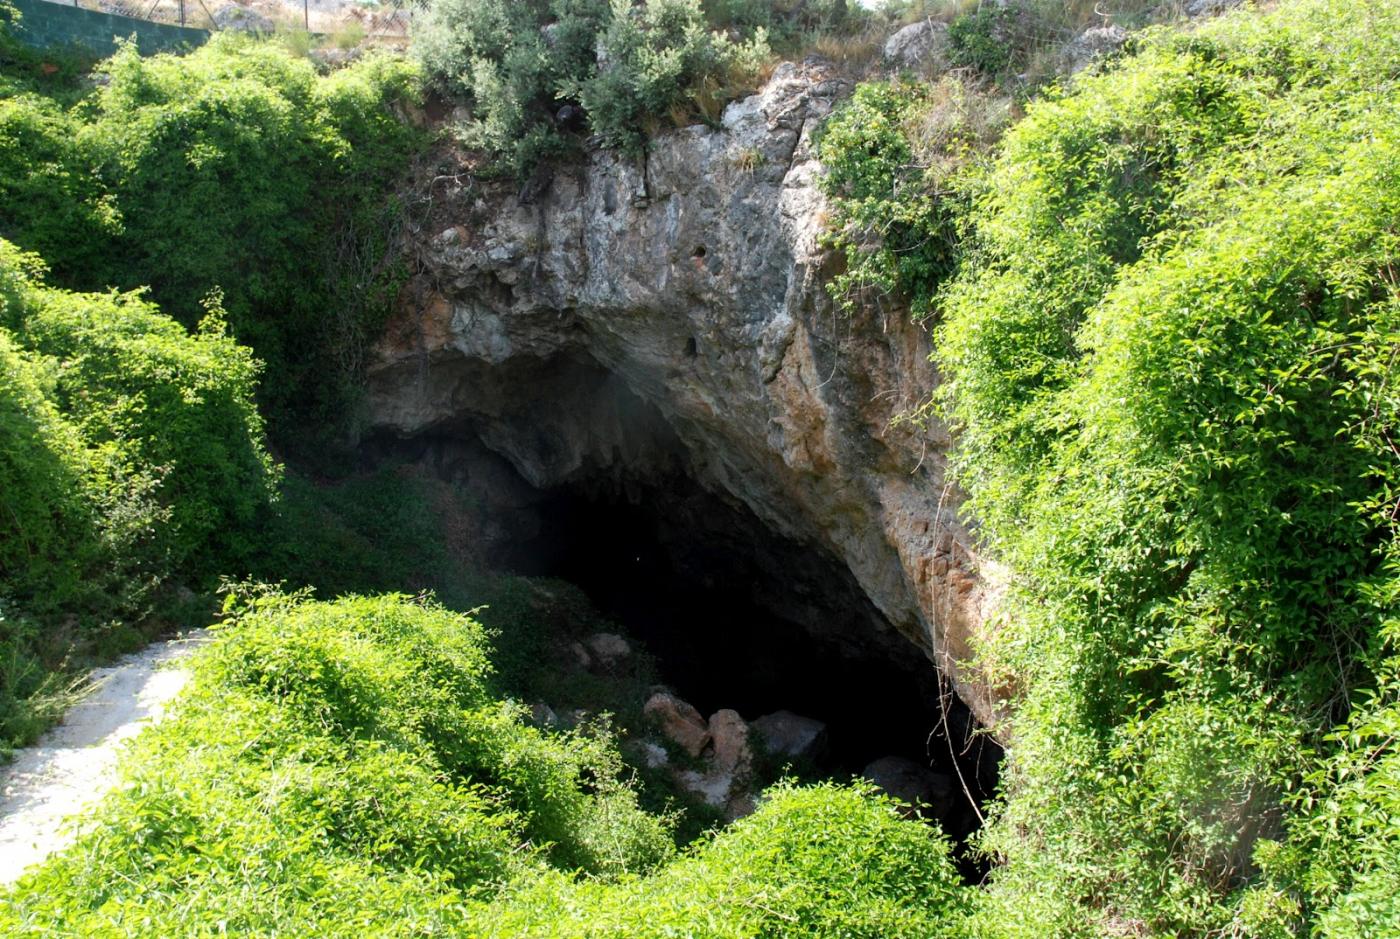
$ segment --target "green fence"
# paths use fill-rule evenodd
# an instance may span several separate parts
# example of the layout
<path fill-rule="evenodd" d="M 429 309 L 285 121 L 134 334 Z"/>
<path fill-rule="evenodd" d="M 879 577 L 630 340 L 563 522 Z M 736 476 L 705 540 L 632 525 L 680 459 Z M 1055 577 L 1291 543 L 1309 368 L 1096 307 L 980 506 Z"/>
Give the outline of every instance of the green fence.
<path fill-rule="evenodd" d="M 134 37 L 140 51 L 145 54 L 196 47 L 203 44 L 210 36 L 207 30 L 185 27 L 90 10 L 45 0 L 10 0 L 21 14 L 21 20 L 15 36 L 33 47 L 79 46 L 102 58 L 115 51 L 116 40 Z"/>

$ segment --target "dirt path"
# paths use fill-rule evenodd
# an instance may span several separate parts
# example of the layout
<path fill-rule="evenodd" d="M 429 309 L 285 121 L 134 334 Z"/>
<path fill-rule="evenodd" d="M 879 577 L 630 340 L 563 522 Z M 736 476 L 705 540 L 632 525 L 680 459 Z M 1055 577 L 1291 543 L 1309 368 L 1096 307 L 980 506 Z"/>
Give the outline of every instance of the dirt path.
<path fill-rule="evenodd" d="M 189 678 L 189 671 L 180 662 L 209 637 L 202 630 L 180 638 L 157 643 L 110 666 L 93 671 L 94 690 L 69 712 L 62 723 L 44 735 L 34 746 L 19 751 L 11 764 L 0 768 L 0 885 L 12 883 L 29 867 L 76 838 L 75 826 L 64 824 L 111 789 L 122 745 L 159 716 Z"/>

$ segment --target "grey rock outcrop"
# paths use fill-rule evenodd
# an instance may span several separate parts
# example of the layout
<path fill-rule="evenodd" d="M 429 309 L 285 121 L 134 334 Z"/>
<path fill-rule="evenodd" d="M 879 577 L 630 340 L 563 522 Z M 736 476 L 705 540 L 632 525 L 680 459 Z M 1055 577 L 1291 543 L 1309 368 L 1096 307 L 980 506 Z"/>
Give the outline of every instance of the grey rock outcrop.
<path fill-rule="evenodd" d="M 1062 67 L 1064 71 L 1071 74 L 1082 70 L 1094 62 L 1106 58 L 1121 49 L 1127 41 L 1129 32 L 1120 26 L 1113 25 L 1088 29 L 1076 37 L 1065 46 L 1062 56 Z"/>
<path fill-rule="evenodd" d="M 928 812 L 936 816 L 947 814 L 953 792 L 953 782 L 948 776 L 937 773 L 925 766 L 907 758 L 896 756 L 888 756 L 877 759 L 864 768 L 862 775 L 888 794 L 913 809 Z"/>
<path fill-rule="evenodd" d="M 890 36 L 883 49 L 884 58 L 894 66 L 931 72 L 946 69 L 949 64 L 949 41 L 947 24 L 929 19 L 925 19 L 903 27 Z"/>
<path fill-rule="evenodd" d="M 849 317 L 835 309 L 823 286 L 840 263 L 822 244 L 826 207 L 811 135 L 851 85 L 817 65 L 784 64 L 760 93 L 727 106 L 720 127 L 694 126 L 660 134 L 643 160 L 602 149 L 559 171 L 526 202 L 513 186 L 481 187 L 444 157 L 420 183 L 431 210 L 411 246 L 416 271 L 370 361 L 368 405 L 372 430 L 405 438 L 465 426 L 533 486 L 547 487 L 602 474 L 674 468 L 759 519 L 769 530 L 841 565 L 882 616 L 871 626 L 815 612 L 806 620 L 860 647 L 919 648 L 942 667 L 979 718 L 988 722 L 997 710 L 991 692 L 963 662 L 996 594 L 957 511 L 962 498 L 945 478 L 946 428 L 898 419 L 917 408 L 937 384 L 925 332 L 892 300 L 873 301 Z"/>
<path fill-rule="evenodd" d="M 1219 15 L 1237 8 L 1242 5 L 1243 0 L 1189 0 L 1185 7 L 1185 12 L 1188 17 L 1195 18 L 1214 16 Z"/>

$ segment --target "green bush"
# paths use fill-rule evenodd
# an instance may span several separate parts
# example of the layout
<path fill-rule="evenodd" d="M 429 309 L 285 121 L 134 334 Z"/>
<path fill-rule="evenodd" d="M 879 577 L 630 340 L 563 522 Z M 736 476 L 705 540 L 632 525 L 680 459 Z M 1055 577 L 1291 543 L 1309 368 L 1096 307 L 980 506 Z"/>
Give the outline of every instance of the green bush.
<path fill-rule="evenodd" d="M 1013 572 L 996 636 L 981 653 L 991 677 L 1014 676 L 1018 693 L 1002 804 L 983 845 L 1003 862 L 975 927 L 981 936 L 1103 935 L 1129 928 L 1142 935 L 1370 935 L 1393 929 L 1400 831 L 1393 823 L 1396 599 L 1395 455 L 1397 296 L 1391 269 L 1400 214 L 1400 98 L 1388 76 L 1400 65 L 1400 5 L 1297 0 L 1266 15 L 1232 15 L 1187 32 L 1149 34 L 1137 56 L 1031 106 L 990 171 L 975 183 L 964 269 L 936 298 L 943 412 L 960 427 L 958 468 L 986 544 Z"/>
<path fill-rule="evenodd" d="M 973 68 L 988 75 L 997 75 L 1009 69 L 1024 51 L 1018 45 L 1014 36 L 1025 13 L 1019 5 L 979 4 L 975 10 L 959 15 L 952 20 L 948 27 L 949 57 L 953 66 Z"/>
<path fill-rule="evenodd" d="M 593 936 L 754 935 L 882 937 L 950 935 L 964 903 L 945 840 L 867 791 L 833 786 L 774 790 L 757 814 L 670 862 L 664 819 L 638 811 L 606 734 L 546 734 L 522 723 L 517 709 L 494 698 L 484 630 L 472 619 L 396 595 L 321 603 L 248 589 L 195 665 L 194 677 L 169 718 L 140 737 L 124 764 L 124 784 L 107 798 L 76 844 L 25 876 L 0 902 L 0 928 L 7 936 L 75 935 L 210 936 L 227 934 Z"/>
<path fill-rule="evenodd" d="M 41 262 L 0 240 L 0 466 L 5 511 L 0 511 L 0 598 L 11 603 L 0 650 L 28 663 L 44 658 L 49 668 L 113 619 L 139 620 L 150 611 L 155 589 L 172 575 L 194 582 L 248 561 L 273 496 L 276 474 L 262 443 L 262 422 L 251 399 L 259 367 L 248 351 L 227 338 L 215 316 L 193 335 L 136 295 L 72 293 L 43 285 Z M 0 680 L 0 743 L 9 746 L 33 732 L 22 705 L 44 683 L 33 667 L 11 670 L 26 677 Z"/>
<path fill-rule="evenodd" d="M 615 145 L 635 148 L 642 145 L 646 129 L 675 115 L 679 120 L 695 112 L 714 120 L 723 102 L 752 81 L 769 53 L 764 26 L 750 27 L 740 42 L 708 22 L 699 0 L 649 0 L 637 7 L 625 0 L 553 0 L 549 3 L 498 4 L 482 0 L 444 0 L 433 5 L 416 26 L 414 47 L 427 72 L 447 91 L 470 96 L 475 113 L 463 132 L 466 142 L 500 157 L 508 171 L 527 173 L 540 157 L 568 145 L 553 127 L 554 114 L 565 103 L 581 104 L 593 131 Z"/>
<path fill-rule="evenodd" d="M 947 856 L 948 843 L 925 825 L 902 818 L 893 803 L 865 789 L 827 784 L 802 788 L 775 786 L 755 814 L 696 846 L 684 857 L 648 878 L 619 884 L 573 883 L 555 875 L 524 883 L 475 913 L 471 927 L 484 937 L 534 936 L 646 939 L 674 936 L 730 937 L 768 936 L 859 939 L 916 939 L 958 936 L 967 894 Z"/>
<path fill-rule="evenodd" d="M 142 57 L 129 45 L 101 66 L 108 82 L 71 109 L 31 93 L 0 100 L 0 233 L 44 255 L 62 285 L 83 290 L 150 288 L 152 297 L 171 316 L 191 327 L 201 319 L 204 297 L 220 288 L 231 330 L 270 364 L 261 396 L 285 422 L 289 442 L 327 432 L 345 421 L 365 340 L 387 308 L 397 277 L 390 247 L 399 209 L 386 195 L 419 138 L 394 109 L 417 98 L 417 70 L 404 59 L 374 54 L 326 77 L 279 45 L 222 34 L 193 54 Z"/>
<path fill-rule="evenodd" d="M 870 82 L 858 85 L 853 96 L 821 126 L 816 137 L 818 155 L 828 171 L 820 182 L 832 205 L 829 243 L 841 251 L 847 268 L 828 283 L 828 290 L 849 312 L 875 295 L 893 294 L 910 301 L 916 316 L 925 314 L 936 286 L 952 271 L 958 246 L 952 205 L 937 169 L 923 166 L 916 157 L 913 127 L 934 105 L 933 89 L 922 84 Z"/>

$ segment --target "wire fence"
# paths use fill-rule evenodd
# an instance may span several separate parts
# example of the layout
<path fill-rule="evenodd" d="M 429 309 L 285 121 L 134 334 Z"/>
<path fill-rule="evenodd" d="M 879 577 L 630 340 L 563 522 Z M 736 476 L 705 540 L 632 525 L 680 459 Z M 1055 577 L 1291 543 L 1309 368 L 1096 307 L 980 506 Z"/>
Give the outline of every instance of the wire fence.
<path fill-rule="evenodd" d="M 214 30 L 252 27 L 255 31 L 302 30 L 314 34 L 345 37 L 347 42 L 369 39 L 402 40 L 407 38 L 415 15 L 426 7 L 428 0 L 251 0 L 233 4 L 227 0 L 52 0 L 60 4 L 156 22 Z"/>

